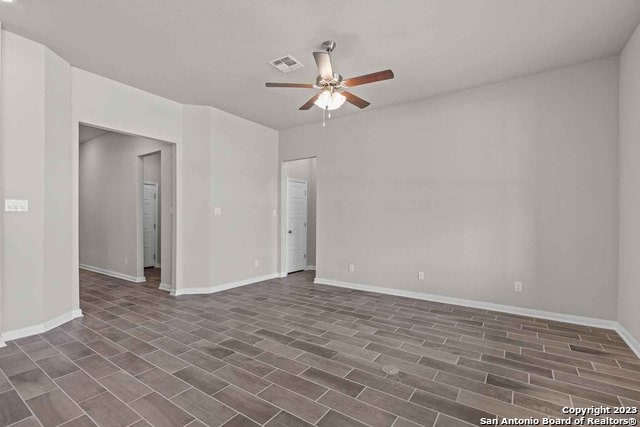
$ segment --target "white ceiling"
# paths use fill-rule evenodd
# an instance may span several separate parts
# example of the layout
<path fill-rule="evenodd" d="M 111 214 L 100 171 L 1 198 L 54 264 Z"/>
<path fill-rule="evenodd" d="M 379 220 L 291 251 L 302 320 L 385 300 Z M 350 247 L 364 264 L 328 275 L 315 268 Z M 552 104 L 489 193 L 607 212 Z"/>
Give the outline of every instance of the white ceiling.
<path fill-rule="evenodd" d="M 282 129 L 321 120 L 321 110 L 298 111 L 298 107 L 314 94 L 311 90 L 264 88 L 265 81 L 313 82 L 317 74 L 311 53 L 326 39 L 337 40 L 337 48 L 334 54 L 334 69 L 346 78 L 388 68 L 395 72 L 397 79 L 352 89 L 354 93 L 370 101 L 372 109 L 620 53 L 640 18 L 640 1 L 636 0 L 301 0 L 18 0 L 12 5 L 0 1 L 0 19 L 5 29 L 45 44 L 76 66 L 183 103 L 211 105 L 276 129 Z M 268 65 L 267 61 L 290 53 L 306 66 L 284 75 Z M 355 107 L 348 105 L 334 113 L 338 116 L 358 112 Z"/>

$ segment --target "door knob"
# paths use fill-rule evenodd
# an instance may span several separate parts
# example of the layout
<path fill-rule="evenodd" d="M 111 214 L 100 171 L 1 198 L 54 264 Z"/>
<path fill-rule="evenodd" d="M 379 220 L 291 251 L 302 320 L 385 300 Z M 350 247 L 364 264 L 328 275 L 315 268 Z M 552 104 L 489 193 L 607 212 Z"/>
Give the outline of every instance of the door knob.
<path fill-rule="evenodd" d="M 292 230 L 288 230 L 288 233 L 291 234 L 294 232 Z"/>

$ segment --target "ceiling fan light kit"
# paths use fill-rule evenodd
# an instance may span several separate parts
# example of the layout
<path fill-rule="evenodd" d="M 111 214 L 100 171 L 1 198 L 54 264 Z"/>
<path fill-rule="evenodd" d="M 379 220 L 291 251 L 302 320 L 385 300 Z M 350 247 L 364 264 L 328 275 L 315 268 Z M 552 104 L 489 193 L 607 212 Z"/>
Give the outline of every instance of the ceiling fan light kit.
<path fill-rule="evenodd" d="M 340 74 L 334 73 L 331 62 L 331 55 L 337 44 L 333 41 L 325 41 L 322 45 L 323 51 L 312 52 L 319 71 L 315 84 L 293 83 L 265 83 L 266 87 L 298 88 L 313 89 L 320 89 L 320 91 L 299 108 L 302 110 L 309 110 L 314 104 L 323 110 L 323 126 L 325 125 L 324 118 L 325 113 L 329 113 L 330 118 L 330 111 L 338 109 L 346 102 L 350 103 L 361 109 L 366 108 L 370 103 L 346 90 L 348 88 L 394 78 L 394 73 L 390 70 L 386 70 L 351 78 L 345 80 Z"/>
<path fill-rule="evenodd" d="M 340 93 L 336 91 L 330 91 L 324 90 L 313 104 L 322 109 L 331 111 L 339 108 L 343 105 L 346 100 L 346 97 Z"/>

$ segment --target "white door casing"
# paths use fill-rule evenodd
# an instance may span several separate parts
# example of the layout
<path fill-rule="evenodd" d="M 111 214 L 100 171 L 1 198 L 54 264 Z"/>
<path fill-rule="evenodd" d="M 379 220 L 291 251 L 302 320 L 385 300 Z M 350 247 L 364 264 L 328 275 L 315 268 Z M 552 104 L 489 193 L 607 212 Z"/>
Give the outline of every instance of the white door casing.
<path fill-rule="evenodd" d="M 143 183 L 143 221 L 144 267 L 154 267 L 159 261 L 157 251 L 157 197 L 158 187 L 156 183 Z"/>
<path fill-rule="evenodd" d="M 301 180 L 287 179 L 287 186 L 287 272 L 292 272 L 306 269 L 307 245 L 307 183 Z"/>

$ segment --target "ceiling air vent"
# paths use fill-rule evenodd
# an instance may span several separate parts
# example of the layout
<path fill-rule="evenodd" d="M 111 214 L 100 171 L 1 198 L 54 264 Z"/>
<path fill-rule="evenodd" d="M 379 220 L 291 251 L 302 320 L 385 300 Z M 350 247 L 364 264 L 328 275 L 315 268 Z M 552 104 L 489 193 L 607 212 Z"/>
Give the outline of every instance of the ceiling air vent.
<path fill-rule="evenodd" d="M 302 67 L 304 65 L 290 55 L 286 55 L 286 56 L 270 61 L 269 60 L 269 64 L 284 73 L 287 73 Z"/>

